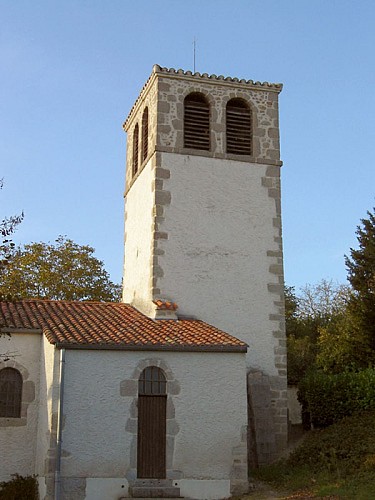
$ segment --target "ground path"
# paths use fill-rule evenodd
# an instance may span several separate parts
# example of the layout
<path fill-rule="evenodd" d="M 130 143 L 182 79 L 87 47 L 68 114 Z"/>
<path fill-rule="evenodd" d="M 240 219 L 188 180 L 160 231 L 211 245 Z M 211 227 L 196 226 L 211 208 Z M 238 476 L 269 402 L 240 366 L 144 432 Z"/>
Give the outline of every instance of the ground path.
<path fill-rule="evenodd" d="M 253 480 L 251 484 L 252 487 L 250 492 L 246 495 L 239 497 L 235 497 L 239 500 L 311 500 L 319 498 L 322 500 L 339 500 L 339 497 L 335 496 L 316 497 L 312 495 L 307 492 L 300 492 L 290 493 L 283 491 L 278 491 L 273 488 L 268 484 L 257 480 Z"/>

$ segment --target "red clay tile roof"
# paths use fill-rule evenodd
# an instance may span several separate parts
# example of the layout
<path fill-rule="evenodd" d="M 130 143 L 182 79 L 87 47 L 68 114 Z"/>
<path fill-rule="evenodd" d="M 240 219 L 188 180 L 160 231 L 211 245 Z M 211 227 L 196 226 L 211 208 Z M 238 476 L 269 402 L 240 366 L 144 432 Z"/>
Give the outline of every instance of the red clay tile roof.
<path fill-rule="evenodd" d="M 190 319 L 172 320 L 154 320 L 149 318 L 130 305 L 122 303 L 52 301 L 49 300 L 25 300 L 13 302 L 0 302 L 0 327 L 3 331 L 10 330 L 39 330 L 44 333 L 49 342 L 59 347 L 109 349 L 107 348 L 133 349 L 206 350 L 221 351 L 246 351 L 247 345 L 236 338 L 202 321 Z"/>

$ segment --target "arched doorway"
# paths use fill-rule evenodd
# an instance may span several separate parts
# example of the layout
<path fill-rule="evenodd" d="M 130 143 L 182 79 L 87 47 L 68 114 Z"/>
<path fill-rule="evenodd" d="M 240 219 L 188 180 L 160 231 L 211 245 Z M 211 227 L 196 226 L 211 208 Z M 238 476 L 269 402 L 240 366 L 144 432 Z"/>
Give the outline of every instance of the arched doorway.
<path fill-rule="evenodd" d="M 137 447 L 137 478 L 148 478 L 161 479 L 166 478 L 166 405 L 167 401 L 166 384 L 166 378 L 163 372 L 159 367 L 151 366 L 143 370 L 140 376 L 138 384 L 138 424 Z"/>

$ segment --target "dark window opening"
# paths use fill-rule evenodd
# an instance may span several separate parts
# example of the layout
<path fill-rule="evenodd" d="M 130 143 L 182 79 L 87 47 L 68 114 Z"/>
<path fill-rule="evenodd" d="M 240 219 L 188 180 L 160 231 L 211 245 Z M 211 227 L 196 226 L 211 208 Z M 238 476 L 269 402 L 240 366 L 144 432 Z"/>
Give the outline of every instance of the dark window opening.
<path fill-rule="evenodd" d="M 166 380 L 165 376 L 160 368 L 153 366 L 144 369 L 139 379 L 138 386 L 138 391 L 140 395 L 166 395 Z"/>
<path fill-rule="evenodd" d="M 133 135 L 133 154 L 132 163 L 133 177 L 138 171 L 138 165 L 139 137 L 139 128 L 138 124 L 136 124 Z"/>
<path fill-rule="evenodd" d="M 148 108 L 146 107 L 143 113 L 142 120 L 142 162 L 146 160 L 148 153 Z"/>
<path fill-rule="evenodd" d="M 184 103 L 184 147 L 189 148 L 210 151 L 210 110 L 208 102 L 203 95 L 196 93 L 192 93 L 185 98 Z"/>
<path fill-rule="evenodd" d="M 0 417 L 20 418 L 21 414 L 22 388 L 22 376 L 18 370 L 11 368 L 5 368 L 0 371 Z"/>
<path fill-rule="evenodd" d="M 226 112 L 226 133 L 227 153 L 242 155 L 252 155 L 252 112 L 248 105 L 242 99 L 232 99 L 227 103 Z"/>

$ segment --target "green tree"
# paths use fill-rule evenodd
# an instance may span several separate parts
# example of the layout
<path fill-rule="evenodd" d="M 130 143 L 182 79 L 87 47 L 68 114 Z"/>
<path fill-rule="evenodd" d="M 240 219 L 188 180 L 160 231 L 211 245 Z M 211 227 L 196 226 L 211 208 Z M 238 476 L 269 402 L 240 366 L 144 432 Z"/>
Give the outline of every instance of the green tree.
<path fill-rule="evenodd" d="M 375 356 L 375 208 L 373 208 L 373 213 L 367 212 L 368 218 L 361 220 L 362 225 L 358 226 L 356 232 L 359 245 L 359 249 L 350 249 L 350 257 L 345 256 L 345 261 L 348 271 L 348 279 L 351 284 L 354 291 L 349 304 L 348 309 L 352 319 L 352 323 L 356 330 L 360 331 L 368 347 L 372 350 Z"/>
<path fill-rule="evenodd" d="M 4 218 L 0 223 L 0 276 L 2 275 L 8 264 L 14 252 L 15 246 L 14 242 L 12 240 L 11 236 L 15 231 L 17 227 L 22 221 L 24 216 L 23 211 L 20 215 L 16 215 Z M 0 300 L 7 298 L 12 298 L 9 296 L 5 297 L 0 293 Z M 3 187 L 3 179 L 0 179 L 0 191 Z"/>
<path fill-rule="evenodd" d="M 60 235 L 53 244 L 49 243 L 31 243 L 18 248 L 10 260 L 0 277 L 0 292 L 4 297 L 9 295 L 18 299 L 27 298 L 41 298 L 57 300 L 82 300 L 105 301 L 118 301 L 120 297 L 120 286 L 111 282 L 102 262 L 94 256 L 94 249 L 89 246 L 82 246 Z"/>
<path fill-rule="evenodd" d="M 348 279 L 352 287 L 351 291 L 346 300 L 346 307 L 330 322 L 320 329 L 319 344 L 319 353 L 317 359 L 317 365 L 326 372 L 333 373 L 338 373 L 347 369 L 362 369 L 375 364 L 375 215 L 368 211 L 368 219 L 361 220 L 362 225 L 357 227 L 356 235 L 359 245 L 359 249 L 350 249 L 350 257 L 345 256 L 345 261 L 348 271 Z"/>
<path fill-rule="evenodd" d="M 336 284 L 329 280 L 322 280 L 316 284 L 309 284 L 303 287 L 297 297 L 293 287 L 285 287 L 285 308 L 288 362 L 288 384 L 298 384 L 308 370 L 315 367 L 319 350 L 319 341 L 322 330 L 335 323 L 337 319 L 343 315 L 346 309 L 347 299 L 350 292 L 347 286 Z"/>

